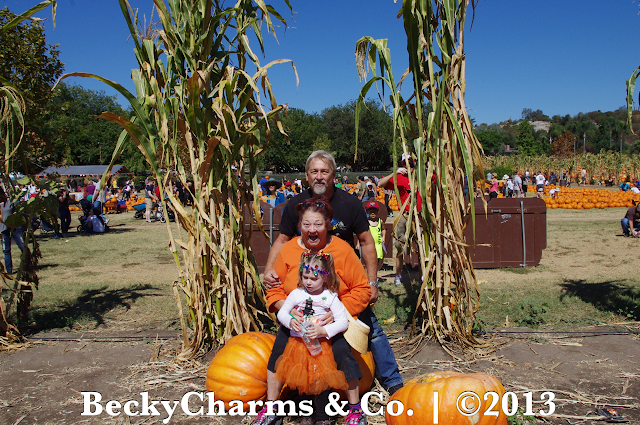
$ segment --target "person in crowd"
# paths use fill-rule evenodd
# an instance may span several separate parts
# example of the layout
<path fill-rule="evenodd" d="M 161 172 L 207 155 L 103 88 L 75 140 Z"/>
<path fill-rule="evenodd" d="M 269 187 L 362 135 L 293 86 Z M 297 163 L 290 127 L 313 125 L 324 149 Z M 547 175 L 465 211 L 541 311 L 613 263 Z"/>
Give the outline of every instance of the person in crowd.
<path fill-rule="evenodd" d="M 263 185 L 269 180 L 268 176 L 264 175 L 259 182 L 259 186 L 260 186 L 262 192 L 262 196 L 266 196 L 268 195 L 268 191 L 266 187 Z"/>
<path fill-rule="evenodd" d="M 305 168 L 307 181 L 311 187 L 290 200 L 284 207 L 280 228 L 281 233 L 272 245 L 264 272 L 264 284 L 267 289 L 282 286 L 282 280 L 274 270 L 276 259 L 284 245 L 298 234 L 297 224 L 299 220 L 299 215 L 296 210 L 297 205 L 311 198 L 316 199 L 323 196 L 328 199 L 333 211 L 333 217 L 330 226 L 331 235 L 348 243 L 354 249 L 354 235 L 358 239 L 368 278 L 371 292 L 369 303 L 375 303 L 378 297 L 377 260 L 374 242 L 370 232 L 365 209 L 359 200 L 345 191 L 336 190 L 332 182 L 336 174 L 335 158 L 330 153 L 321 150 L 314 152 L 308 157 Z M 370 326 L 370 347 L 376 363 L 376 372 L 382 386 L 392 394 L 404 384 L 387 337 L 369 306 L 358 317 Z M 349 311 L 353 313 L 345 302 Z"/>
<path fill-rule="evenodd" d="M 193 195 L 195 192 L 194 184 L 192 180 L 187 180 L 187 187 L 185 205 L 193 205 Z"/>
<path fill-rule="evenodd" d="M 636 205 L 638 206 L 633 206 L 628 209 L 625 215 L 621 220 L 621 224 L 624 236 L 627 237 L 631 236 L 636 237 L 640 236 L 640 205 Z"/>
<path fill-rule="evenodd" d="M 283 192 L 278 190 L 282 186 L 281 182 L 275 179 L 268 179 L 262 186 L 267 190 L 267 195 L 263 199 L 273 207 L 286 202 L 285 196 Z"/>
<path fill-rule="evenodd" d="M 151 223 L 151 213 L 154 206 L 154 202 L 158 202 L 158 199 L 155 193 L 155 181 L 149 178 L 148 183 L 145 187 L 145 216 L 147 223 Z"/>
<path fill-rule="evenodd" d="M 290 199 L 295 196 L 295 193 L 292 187 L 292 183 L 290 182 L 286 182 L 284 192 L 285 201 L 286 200 Z"/>
<path fill-rule="evenodd" d="M 507 176 L 506 187 L 505 194 L 505 198 L 508 198 L 513 197 L 514 192 L 515 188 L 513 178 L 512 180 L 511 176 Z"/>
<path fill-rule="evenodd" d="M 495 176 L 493 176 L 491 182 L 491 186 L 489 190 L 489 195 L 490 199 L 493 199 L 498 197 L 499 189 L 499 182 Z"/>
<path fill-rule="evenodd" d="M 541 198 L 544 192 L 546 178 L 545 180 L 545 177 L 540 170 L 535 177 L 536 181 L 536 186 L 537 198 Z"/>
<path fill-rule="evenodd" d="M 71 201 L 68 190 L 64 188 L 59 191 L 57 196 L 58 202 L 58 214 L 60 221 L 61 232 L 63 236 L 68 232 L 70 226 L 71 220 L 71 215 L 69 207 Z"/>
<path fill-rule="evenodd" d="M 396 175 L 390 174 L 380 179 L 380 186 L 389 189 L 393 189 L 396 185 L 400 198 L 399 204 L 401 207 L 401 214 L 394 230 L 394 237 L 396 250 L 395 267 L 394 265 L 395 277 L 394 282 L 396 286 L 402 284 L 402 278 L 401 274 L 404 261 L 404 255 L 410 253 L 410 242 L 406 240 L 407 226 L 407 220 L 411 210 L 411 206 L 408 200 L 412 189 L 408 177 L 408 170 L 404 167 L 405 163 L 404 154 L 403 159 L 399 162 Z M 416 203 L 415 208 L 420 212 L 422 208 L 421 196 L 418 190 L 416 198 Z M 409 158 L 409 162 L 411 169 L 415 168 L 415 163 L 413 158 Z"/>
<path fill-rule="evenodd" d="M 382 268 L 384 255 L 386 251 L 386 247 L 384 245 L 384 241 L 386 237 L 386 230 L 382 221 L 379 216 L 379 209 L 378 202 L 374 200 L 369 200 L 366 205 L 366 210 L 369 222 L 369 229 L 374 240 L 376 249 L 376 253 L 378 261 L 377 269 L 378 271 Z"/>
<path fill-rule="evenodd" d="M 370 178 L 366 177 L 365 178 L 365 182 L 367 187 L 366 190 L 367 190 L 366 195 L 366 199 L 363 198 L 363 201 L 374 200 L 376 199 L 377 190 L 377 186 Z"/>
<path fill-rule="evenodd" d="M 522 196 L 522 180 L 521 173 L 516 173 L 514 174 L 513 181 L 514 190 L 513 194 L 515 198 L 521 198 Z"/>
<path fill-rule="evenodd" d="M 364 180 L 365 179 L 362 175 L 357 177 L 356 189 L 354 193 L 358 198 L 360 201 L 364 201 L 368 199 L 364 199 L 367 195 L 367 189 L 366 184 Z"/>
<path fill-rule="evenodd" d="M 83 195 L 84 199 L 86 199 L 90 202 L 92 202 L 94 191 L 95 193 L 95 187 L 96 189 L 94 182 L 90 179 L 89 182 L 84 188 Z"/>
<path fill-rule="evenodd" d="M 5 222 L 14 212 L 13 204 L 3 189 L 0 189 L 0 212 L 1 216 L 0 227 L 0 232 L 2 235 L 4 260 L 6 273 L 13 274 L 13 265 L 11 251 L 11 240 L 13 239 L 22 252 L 24 246 L 21 228 L 12 228 L 6 225 Z"/>
<path fill-rule="evenodd" d="M 529 178 L 520 174 L 520 177 L 522 181 L 522 196 L 523 198 L 526 197 L 529 183 Z"/>
<path fill-rule="evenodd" d="M 338 177 L 337 176 L 334 180 L 334 186 L 338 189 L 343 189 L 343 184 L 342 186 L 341 179 Z"/>
<path fill-rule="evenodd" d="M 630 190 L 630 186 L 626 181 L 622 183 L 619 188 L 622 191 L 628 191 Z"/>
<path fill-rule="evenodd" d="M 106 196 L 108 192 L 107 187 L 101 188 L 101 180 L 102 176 L 98 176 L 98 182 L 95 186 L 94 192 L 92 200 L 92 210 L 95 216 L 100 216 L 103 212 L 103 205 L 106 200 Z"/>
<path fill-rule="evenodd" d="M 126 202 L 127 201 L 131 199 L 132 186 L 131 188 L 131 180 L 127 179 L 124 183 L 123 188 L 123 198 Z"/>

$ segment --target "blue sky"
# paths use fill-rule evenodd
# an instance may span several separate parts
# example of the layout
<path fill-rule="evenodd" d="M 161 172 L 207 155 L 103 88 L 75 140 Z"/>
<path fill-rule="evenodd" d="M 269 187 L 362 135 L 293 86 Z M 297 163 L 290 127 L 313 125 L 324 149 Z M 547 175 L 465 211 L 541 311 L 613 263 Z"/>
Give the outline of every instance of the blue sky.
<path fill-rule="evenodd" d="M 638 1 L 628 0 L 480 0 L 472 29 L 466 34 L 467 82 L 466 102 L 471 117 L 478 123 L 496 123 L 510 118 L 519 120 L 523 108 L 540 109 L 548 115 L 615 110 L 625 104 L 625 81 L 640 63 L 640 43 L 637 38 L 640 25 Z M 401 20 L 396 18 L 400 5 L 392 0 L 290 0 L 296 15 L 288 13 L 282 0 L 271 0 L 287 20 L 290 28 L 277 32 L 279 44 L 267 36 L 265 64 L 274 59 L 292 59 L 296 65 L 301 83 L 296 89 L 294 73 L 289 65 L 280 65 L 268 71 L 278 102 L 310 112 L 320 112 L 326 108 L 356 99 L 361 85 L 356 72 L 354 53 L 356 41 L 364 35 L 388 39 L 392 54 L 394 71 L 397 81 L 407 67 L 406 40 Z M 127 29 L 116 0 L 59 0 L 56 29 L 46 22 L 46 35 L 50 43 L 59 45 L 66 72 L 90 72 L 118 82 L 133 91 L 129 73 L 136 65 Z M 36 0 L 2 0 L 0 4 L 20 13 L 35 4 Z M 87 88 L 117 94 L 101 83 L 87 79 L 72 79 Z M 131 5 L 150 17 L 151 0 L 131 0 Z M 37 15 L 50 18 L 50 10 Z"/>

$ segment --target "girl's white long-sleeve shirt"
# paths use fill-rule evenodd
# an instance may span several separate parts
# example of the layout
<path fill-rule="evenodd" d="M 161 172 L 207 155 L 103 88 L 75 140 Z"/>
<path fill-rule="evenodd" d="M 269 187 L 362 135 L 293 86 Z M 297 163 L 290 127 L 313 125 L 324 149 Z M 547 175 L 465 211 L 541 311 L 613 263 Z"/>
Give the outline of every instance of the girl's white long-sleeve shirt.
<path fill-rule="evenodd" d="M 337 334 L 346 330 L 348 326 L 347 310 L 339 299 L 337 294 L 333 293 L 326 289 L 320 294 L 316 295 L 312 295 L 302 288 L 295 288 L 287 297 L 283 305 L 277 315 L 279 322 L 284 326 L 291 329 L 291 322 L 292 318 L 290 314 L 291 310 L 295 308 L 304 315 L 305 308 L 312 310 L 308 318 L 312 323 L 316 324 L 328 311 L 332 312 L 334 318 L 334 322 L 323 327 L 327 333 L 327 338 L 331 338 Z M 290 336 L 301 337 L 300 333 L 292 331 Z M 307 300 L 311 300 L 310 304 Z"/>

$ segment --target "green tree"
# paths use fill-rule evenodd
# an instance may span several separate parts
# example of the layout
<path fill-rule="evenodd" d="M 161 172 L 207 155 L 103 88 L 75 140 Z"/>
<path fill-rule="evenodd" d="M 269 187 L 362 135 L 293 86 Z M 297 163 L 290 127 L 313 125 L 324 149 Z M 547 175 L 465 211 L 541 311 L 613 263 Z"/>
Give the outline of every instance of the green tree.
<path fill-rule="evenodd" d="M 336 160 L 341 164 L 353 164 L 353 170 L 360 170 L 366 169 L 373 170 L 388 169 L 392 166 L 391 151 L 393 136 L 393 120 L 378 101 L 369 100 L 365 102 L 360 114 L 359 131 L 359 139 L 356 159 L 354 164 L 354 156 L 356 151 L 355 138 L 355 117 L 356 101 L 351 101 L 344 105 L 333 106 L 322 111 L 324 130 L 331 141 L 332 150 L 336 155 Z"/>
<path fill-rule="evenodd" d="M 64 65 L 58 58 L 59 52 L 56 47 L 46 43 L 43 24 L 33 20 L 27 20 L 5 31 L 0 38 L 0 77 L 14 86 L 22 95 L 26 104 L 25 123 L 25 133 L 22 144 L 26 157 L 21 158 L 28 164 L 22 164 L 24 169 L 32 164 L 41 166 L 45 164 L 51 151 L 49 141 L 42 135 L 42 128 L 48 116 L 48 107 L 53 95 L 51 91 L 52 86 L 62 73 Z M 0 27 L 17 16 L 12 13 L 6 7 L 0 10 Z"/>
<path fill-rule="evenodd" d="M 504 151 L 505 139 L 502 134 L 496 130 L 488 130 L 484 130 L 476 131 L 476 135 L 481 144 L 484 151 L 485 155 L 495 155 L 499 153 Z"/>
<path fill-rule="evenodd" d="M 87 90 L 78 85 L 71 85 L 61 82 L 55 89 L 53 98 L 48 106 L 49 118 L 44 124 L 42 133 L 49 140 L 52 147 L 51 162 L 62 165 L 108 164 L 122 129 L 118 124 L 95 118 L 103 112 L 111 112 L 124 117 L 129 114 L 116 102 L 115 96 L 108 96 L 102 91 Z M 120 162 L 133 172 L 141 172 L 149 170 L 141 152 L 132 144 L 127 144 Z"/>
<path fill-rule="evenodd" d="M 522 112 L 522 119 L 530 121 L 550 121 L 552 120 L 539 109 L 537 110 L 533 110 L 529 108 L 524 108 Z"/>
<path fill-rule="evenodd" d="M 289 172 L 293 170 L 304 170 L 307 157 L 314 150 L 314 141 L 322 134 L 322 118 L 317 114 L 310 114 L 301 109 L 291 108 L 286 113 L 281 115 L 281 121 L 288 135 L 288 141 L 286 137 L 278 132 L 272 132 L 272 140 L 265 153 L 261 157 L 261 168 L 268 169 L 279 172 Z"/>
<path fill-rule="evenodd" d="M 545 154 L 546 150 L 542 141 L 536 139 L 533 128 L 529 122 L 523 119 L 518 126 L 519 134 L 516 139 L 518 145 L 519 153 L 525 155 L 532 155 L 532 156 Z"/>
<path fill-rule="evenodd" d="M 573 133 L 575 137 L 575 144 L 574 149 L 577 153 L 580 145 L 582 148 L 582 152 L 586 153 L 587 150 L 586 145 L 588 140 L 590 143 L 596 139 L 597 127 L 595 124 L 587 115 L 580 113 L 566 123 L 565 128 Z M 601 150 L 597 148 L 594 150 L 598 151 Z"/>

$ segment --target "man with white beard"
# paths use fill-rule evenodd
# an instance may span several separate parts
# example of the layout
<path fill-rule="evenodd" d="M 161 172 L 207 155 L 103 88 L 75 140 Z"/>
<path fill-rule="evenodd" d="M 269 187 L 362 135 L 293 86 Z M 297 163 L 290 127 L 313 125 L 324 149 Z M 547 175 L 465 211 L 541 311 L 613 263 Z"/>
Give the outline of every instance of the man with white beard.
<path fill-rule="evenodd" d="M 329 152 L 319 150 L 312 153 L 307 160 L 305 168 L 307 183 L 311 187 L 289 200 L 285 206 L 279 228 L 281 233 L 272 245 L 264 273 L 264 283 L 267 288 L 280 285 L 281 281 L 273 268 L 282 246 L 298 234 L 298 224 L 299 218 L 295 207 L 302 202 L 313 197 L 325 197 L 330 203 L 334 213 L 329 233 L 344 240 L 354 247 L 354 233 L 359 241 L 371 289 L 370 303 L 374 303 L 378 298 L 377 257 L 374 240 L 370 233 L 367 214 L 360 200 L 347 192 L 336 188 L 333 183 L 336 175 L 337 169 L 334 157 Z M 370 347 L 373 354 L 379 379 L 383 387 L 391 394 L 404 385 L 392 350 L 384 333 L 371 309 L 368 307 L 359 315 L 359 319 L 370 326 Z"/>

